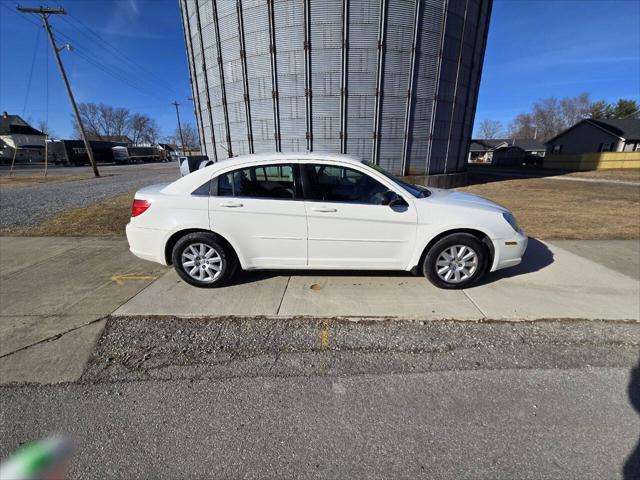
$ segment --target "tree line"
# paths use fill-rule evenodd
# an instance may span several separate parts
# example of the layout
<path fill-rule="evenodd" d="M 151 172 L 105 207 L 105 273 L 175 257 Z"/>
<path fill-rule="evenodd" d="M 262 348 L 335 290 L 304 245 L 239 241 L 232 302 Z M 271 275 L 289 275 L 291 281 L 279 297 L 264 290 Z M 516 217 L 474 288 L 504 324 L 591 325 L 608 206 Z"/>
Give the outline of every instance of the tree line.
<path fill-rule="evenodd" d="M 93 103 L 79 103 L 78 108 L 87 136 L 92 140 L 107 140 L 112 137 L 121 136 L 130 138 L 134 145 L 147 144 L 156 144 L 162 142 L 176 144 L 182 147 L 180 134 L 177 129 L 172 135 L 163 136 L 156 120 L 145 114 L 133 112 L 127 108 Z M 197 130 L 190 122 L 184 122 L 182 128 L 182 138 L 184 138 L 185 147 L 189 149 L 199 149 L 199 139 Z M 72 117 L 74 136 L 80 139 L 80 131 L 74 115 Z"/>
<path fill-rule="evenodd" d="M 589 93 L 583 93 L 577 96 L 561 98 L 551 97 L 534 102 L 530 111 L 518 114 L 510 123 L 506 129 L 500 120 L 484 119 L 479 123 L 478 132 L 478 138 L 490 139 L 494 138 L 531 138 L 544 142 L 583 119 L 640 118 L 640 105 L 634 100 L 621 98 L 616 103 L 610 103 L 603 100 L 592 101 Z"/>

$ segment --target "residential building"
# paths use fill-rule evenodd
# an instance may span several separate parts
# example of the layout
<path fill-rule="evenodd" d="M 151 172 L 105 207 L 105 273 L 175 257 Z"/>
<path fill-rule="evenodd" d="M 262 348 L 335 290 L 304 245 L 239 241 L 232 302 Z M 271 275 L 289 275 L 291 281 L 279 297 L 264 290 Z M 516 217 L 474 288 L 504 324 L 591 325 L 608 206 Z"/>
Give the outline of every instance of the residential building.
<path fill-rule="evenodd" d="M 640 151 L 640 119 L 584 119 L 546 142 L 546 150 L 548 154 L 576 154 L 596 152 L 635 152 Z"/>
<path fill-rule="evenodd" d="M 215 161 L 242 154 L 264 152 L 316 151 L 348 154 L 375 163 L 395 174 L 425 177 L 422 181 L 449 185 L 463 183 L 466 178 L 467 151 L 474 119 L 492 0 L 319 0 L 209 1 L 181 0 L 181 5 L 197 125 L 203 152 Z"/>
<path fill-rule="evenodd" d="M 0 118 L 0 163 L 8 163 L 14 161 L 14 154 L 16 162 L 39 162 L 44 161 L 45 145 L 46 135 L 42 132 L 32 127 L 18 115 L 10 115 L 5 111 Z"/>
<path fill-rule="evenodd" d="M 534 164 L 541 164 L 542 160 L 545 155 L 545 145 L 533 139 L 475 139 L 471 141 L 468 158 L 469 163 L 488 163 L 496 165 L 511 165 Z"/>

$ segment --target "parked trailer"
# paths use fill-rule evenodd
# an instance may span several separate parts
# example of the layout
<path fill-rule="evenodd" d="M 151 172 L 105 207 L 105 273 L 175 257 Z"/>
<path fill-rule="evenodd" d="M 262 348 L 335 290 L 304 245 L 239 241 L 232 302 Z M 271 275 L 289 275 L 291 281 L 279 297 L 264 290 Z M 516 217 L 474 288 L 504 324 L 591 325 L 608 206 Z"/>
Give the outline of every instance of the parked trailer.
<path fill-rule="evenodd" d="M 60 162 L 68 166 L 74 166 L 89 165 L 90 162 L 83 140 L 62 140 L 66 153 L 66 158 L 60 160 Z M 125 144 L 115 142 L 101 141 L 92 141 L 89 142 L 96 162 L 101 163 L 111 163 L 115 161 L 113 147 L 121 147 Z"/>
<path fill-rule="evenodd" d="M 115 164 L 126 164 L 130 163 L 130 159 L 129 154 L 127 147 L 121 146 L 112 147 L 112 152 Z"/>
<path fill-rule="evenodd" d="M 128 147 L 128 152 L 129 158 L 131 163 L 142 162 L 150 162 L 167 161 L 166 152 L 163 148 L 158 146 L 142 147 L 137 146 L 135 147 Z"/>

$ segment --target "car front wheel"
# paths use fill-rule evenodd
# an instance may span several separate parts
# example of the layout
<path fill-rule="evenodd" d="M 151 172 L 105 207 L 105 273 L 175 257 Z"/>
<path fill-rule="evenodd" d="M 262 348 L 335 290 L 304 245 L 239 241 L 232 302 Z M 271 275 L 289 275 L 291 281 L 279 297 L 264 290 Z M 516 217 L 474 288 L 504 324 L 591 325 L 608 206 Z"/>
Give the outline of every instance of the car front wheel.
<path fill-rule="evenodd" d="M 189 284 L 203 288 L 212 288 L 221 286 L 227 283 L 232 276 L 236 268 L 236 261 L 234 253 L 214 235 L 203 232 L 198 232 L 186 235 L 177 241 L 172 252 L 172 260 L 174 267 L 181 278 Z"/>
<path fill-rule="evenodd" d="M 485 272 L 488 260 L 487 247 L 474 236 L 470 234 L 461 233 L 449 235 L 439 240 L 429 251 L 425 258 L 423 265 L 423 274 L 436 286 L 446 289 L 458 289 L 468 287 L 477 282 Z"/>

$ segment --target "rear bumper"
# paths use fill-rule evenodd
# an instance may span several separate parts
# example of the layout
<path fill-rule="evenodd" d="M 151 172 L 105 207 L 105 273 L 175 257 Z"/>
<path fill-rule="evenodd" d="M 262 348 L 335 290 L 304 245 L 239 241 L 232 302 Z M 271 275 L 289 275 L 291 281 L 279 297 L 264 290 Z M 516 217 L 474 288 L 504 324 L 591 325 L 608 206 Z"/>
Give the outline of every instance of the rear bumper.
<path fill-rule="evenodd" d="M 494 271 L 514 266 L 520 264 L 528 243 L 528 238 L 524 232 L 520 231 L 510 238 L 498 239 L 492 239 L 494 247 L 494 258 L 490 271 Z"/>
<path fill-rule="evenodd" d="M 161 230 L 137 227 L 129 223 L 126 227 L 126 235 L 130 250 L 133 254 L 140 258 L 166 265 L 166 261 L 164 253 L 164 239 L 167 233 Z"/>

